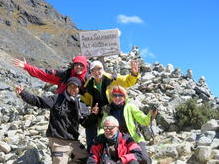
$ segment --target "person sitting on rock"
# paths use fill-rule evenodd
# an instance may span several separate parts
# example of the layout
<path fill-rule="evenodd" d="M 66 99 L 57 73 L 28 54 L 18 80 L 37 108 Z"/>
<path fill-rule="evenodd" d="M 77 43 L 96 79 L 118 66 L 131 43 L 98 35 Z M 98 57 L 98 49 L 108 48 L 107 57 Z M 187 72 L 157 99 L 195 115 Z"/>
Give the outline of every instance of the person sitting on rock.
<path fill-rule="evenodd" d="M 105 164 L 139 164 L 139 161 L 143 160 L 142 159 L 142 151 L 140 147 L 130 136 L 130 135 L 122 133 L 119 130 L 119 124 L 118 120 L 114 117 L 112 116 L 108 116 L 103 120 L 103 124 L 104 134 L 102 134 L 96 137 L 94 143 L 91 148 L 90 154 L 88 159 L 87 164 L 100 164 L 98 163 Z"/>
<path fill-rule="evenodd" d="M 82 146 L 78 140 L 79 134 L 78 129 L 79 131 L 79 123 L 84 124 L 90 115 L 87 112 L 88 110 L 85 104 L 80 101 L 78 93 L 79 93 L 79 88 L 81 85 L 81 81 L 75 77 L 71 77 L 66 81 L 67 87 L 64 92 L 54 95 L 46 97 L 41 97 L 33 95 L 25 91 L 23 87 L 16 87 L 16 91 L 26 103 L 41 108 L 50 108 L 50 119 L 46 135 L 49 139 L 49 145 L 51 152 L 53 164 L 68 164 L 69 157 L 72 153 L 74 151 L 75 160 L 85 158 L 87 157 L 87 152 L 85 148 L 82 148 Z"/>
<path fill-rule="evenodd" d="M 99 61 L 92 61 L 90 65 L 91 77 L 85 84 L 84 86 L 86 91 L 82 98 L 82 101 L 86 103 L 88 105 L 92 107 L 95 107 L 95 112 L 97 112 L 101 110 L 102 106 L 103 106 L 109 103 L 108 100 L 107 96 L 109 92 L 108 88 L 113 85 L 120 85 L 126 88 L 135 85 L 140 77 L 138 65 L 138 61 L 131 61 L 131 73 L 127 75 L 113 75 L 105 72 L 104 69 L 103 64 Z M 97 114 L 97 119 L 86 129 L 87 145 L 88 151 L 93 142 L 94 137 L 96 137 L 97 133 L 98 118 L 99 116 Z"/>
<path fill-rule="evenodd" d="M 64 70 L 43 70 L 31 65 L 27 63 L 25 59 L 23 61 L 18 59 L 14 59 L 13 62 L 13 64 L 17 67 L 23 68 L 25 70 L 32 76 L 38 78 L 43 81 L 49 83 L 56 85 L 58 85 L 58 87 L 56 91 L 56 93 L 62 93 L 65 89 L 67 80 L 71 77 L 76 77 L 81 80 L 82 85 L 80 89 L 82 90 L 80 90 L 83 94 L 83 85 L 85 82 L 88 75 L 88 64 L 87 60 L 85 56 L 77 56 L 72 59 L 72 62 L 74 62 L 70 64 L 68 69 L 63 71 Z"/>
<path fill-rule="evenodd" d="M 143 159 L 140 164 L 151 164 L 151 160 L 147 153 L 145 140 L 143 136 L 140 132 L 138 128 L 137 123 L 138 123 L 145 126 L 149 126 L 151 122 L 152 119 L 156 117 L 157 113 L 157 111 L 150 110 L 146 116 L 141 110 L 140 110 L 132 103 L 128 100 L 127 91 L 122 87 L 117 85 L 112 87 L 110 93 L 110 104 L 106 106 L 104 106 L 101 113 L 103 117 L 102 116 L 103 121 L 105 117 L 110 115 L 115 117 L 119 122 L 119 128 L 121 132 L 130 134 L 132 138 L 133 137 L 134 141 L 138 143 L 142 150 L 143 155 Z M 100 124 L 98 134 L 104 133 L 103 132 L 103 124 Z"/>

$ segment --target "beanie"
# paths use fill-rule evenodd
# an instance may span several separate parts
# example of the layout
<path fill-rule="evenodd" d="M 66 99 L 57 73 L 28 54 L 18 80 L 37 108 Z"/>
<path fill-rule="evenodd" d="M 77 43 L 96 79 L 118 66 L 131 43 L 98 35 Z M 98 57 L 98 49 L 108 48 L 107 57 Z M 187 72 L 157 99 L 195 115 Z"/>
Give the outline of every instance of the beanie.
<path fill-rule="evenodd" d="M 72 77 L 67 80 L 67 85 L 73 84 L 79 87 L 81 87 L 81 85 L 82 85 L 80 80 L 79 79 L 75 77 Z"/>
<path fill-rule="evenodd" d="M 113 88 L 113 90 L 111 92 L 112 94 L 115 93 L 121 94 L 125 96 L 126 96 L 127 92 L 126 94 L 126 91 L 120 88 Z"/>

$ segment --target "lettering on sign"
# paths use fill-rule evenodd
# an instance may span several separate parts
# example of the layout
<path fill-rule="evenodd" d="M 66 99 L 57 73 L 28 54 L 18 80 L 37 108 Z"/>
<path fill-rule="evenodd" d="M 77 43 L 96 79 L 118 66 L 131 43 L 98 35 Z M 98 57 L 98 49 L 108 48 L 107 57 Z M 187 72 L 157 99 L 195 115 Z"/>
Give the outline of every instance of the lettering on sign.
<path fill-rule="evenodd" d="M 81 53 L 84 55 L 89 57 L 102 56 L 116 55 L 120 54 L 119 32 L 119 30 L 117 29 L 113 29 L 111 30 L 105 30 L 91 31 L 81 32 L 79 33 L 80 41 Z"/>

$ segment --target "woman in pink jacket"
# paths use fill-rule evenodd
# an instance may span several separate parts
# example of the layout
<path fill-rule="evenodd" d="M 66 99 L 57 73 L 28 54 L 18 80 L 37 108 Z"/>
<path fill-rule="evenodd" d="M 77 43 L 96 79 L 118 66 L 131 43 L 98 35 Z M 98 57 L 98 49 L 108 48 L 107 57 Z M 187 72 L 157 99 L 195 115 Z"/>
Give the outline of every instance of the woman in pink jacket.
<path fill-rule="evenodd" d="M 77 77 L 82 83 L 82 87 L 85 82 L 88 71 L 87 69 L 88 65 L 88 62 L 85 56 L 77 56 L 72 59 L 72 62 L 74 63 L 71 63 L 68 69 L 63 71 L 64 70 L 44 70 L 37 67 L 31 65 L 27 63 L 25 59 L 23 61 L 18 59 L 14 59 L 13 62 L 15 66 L 22 68 L 28 72 L 31 76 L 38 78 L 43 81 L 49 83 L 56 85 L 58 85 L 58 87 L 56 91 L 56 93 L 62 93 L 66 88 L 66 81 L 71 77 Z M 79 88 L 82 89 L 84 88 Z"/>

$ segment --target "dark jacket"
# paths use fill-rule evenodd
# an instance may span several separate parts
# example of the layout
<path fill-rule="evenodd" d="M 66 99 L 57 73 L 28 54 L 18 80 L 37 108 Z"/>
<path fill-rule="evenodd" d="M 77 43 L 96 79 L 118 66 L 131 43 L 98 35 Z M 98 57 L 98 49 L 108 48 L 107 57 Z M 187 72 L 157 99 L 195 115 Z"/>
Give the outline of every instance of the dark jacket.
<path fill-rule="evenodd" d="M 99 92 L 97 88 L 93 87 L 95 86 L 94 82 L 94 78 L 91 78 L 87 84 L 86 86 L 86 90 L 89 94 L 93 96 L 93 99 L 92 104 L 90 104 L 88 105 L 95 106 L 96 103 L 98 103 L 98 105 L 100 108 L 105 105 L 108 104 L 109 104 L 106 93 L 107 87 L 111 84 L 113 80 L 114 80 L 116 79 L 111 77 L 111 78 L 104 75 L 103 76 L 102 81 L 101 92 Z"/>
<path fill-rule="evenodd" d="M 108 104 L 109 104 L 109 95 L 111 87 L 115 85 L 120 85 L 124 87 L 125 88 L 133 86 L 137 82 L 140 77 L 140 73 L 136 76 L 130 75 L 132 74 L 125 75 L 121 75 L 111 74 L 104 72 L 103 75 L 102 80 L 101 91 L 98 90 L 95 86 L 95 82 L 94 78 L 87 80 L 84 86 L 86 91 L 81 98 L 84 103 L 92 107 L 95 106 L 96 103 L 98 103 L 98 107 L 101 108 L 97 116 L 96 114 L 96 119 L 93 119 L 93 124 L 98 124 L 98 119 L 102 117 L 101 113 L 102 107 Z"/>
<path fill-rule="evenodd" d="M 82 97 L 82 101 L 86 104 L 90 106 L 95 106 L 96 102 L 100 108 L 104 106 L 105 105 L 109 104 L 109 97 L 110 89 L 115 85 L 119 85 L 125 88 L 131 87 L 131 86 L 135 85 L 140 77 L 140 73 L 136 76 L 130 75 L 132 74 L 125 75 L 121 75 L 111 74 L 104 72 L 103 74 L 102 81 L 101 92 L 95 87 L 94 82 L 94 78 L 87 80 L 84 86 L 86 90 Z"/>
<path fill-rule="evenodd" d="M 78 97 L 74 99 L 76 100 L 72 100 L 66 92 L 66 91 L 61 94 L 57 94 L 52 96 L 45 97 L 41 97 L 33 95 L 23 90 L 20 94 L 22 99 L 28 104 L 42 108 L 49 108 L 50 110 L 50 119 L 47 131 L 46 133 L 47 137 L 52 137 L 70 140 L 78 140 L 79 132 L 78 134 L 79 123 L 84 122 L 84 121 L 86 117 L 86 112 L 88 112 L 86 105 L 80 102 Z"/>
<path fill-rule="evenodd" d="M 116 162 L 121 161 L 122 164 L 126 164 L 133 160 L 137 160 L 138 161 L 142 160 L 142 154 L 140 146 L 136 143 L 134 141 L 128 134 L 124 134 L 120 133 L 118 135 L 117 142 L 115 143 L 114 144 L 117 154 L 118 158 Z M 102 134 L 95 138 L 95 144 L 91 147 L 90 154 L 88 159 L 87 164 L 100 164 L 102 161 L 104 164 L 104 160 L 111 160 L 111 158 L 109 154 L 108 155 L 109 150 L 107 150 L 110 144 L 104 135 L 105 134 Z"/>

